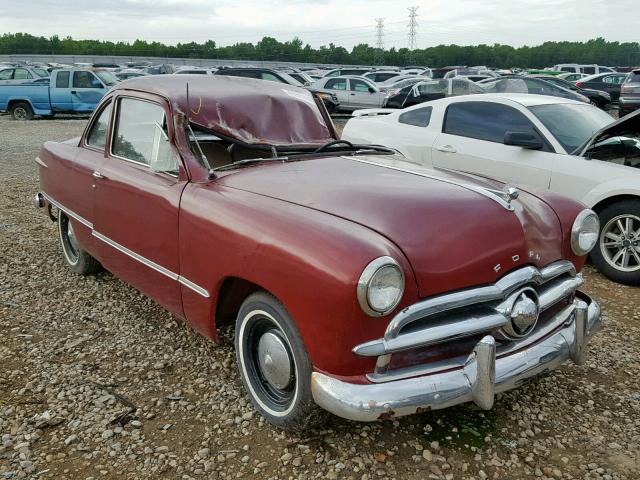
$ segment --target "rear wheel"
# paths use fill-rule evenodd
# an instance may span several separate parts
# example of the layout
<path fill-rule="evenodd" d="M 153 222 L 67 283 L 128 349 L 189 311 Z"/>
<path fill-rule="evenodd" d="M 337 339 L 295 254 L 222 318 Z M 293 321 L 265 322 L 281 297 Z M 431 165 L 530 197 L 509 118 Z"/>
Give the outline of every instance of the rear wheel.
<path fill-rule="evenodd" d="M 314 402 L 311 393 L 311 379 L 312 367 L 301 338 L 293 321 L 284 307 L 276 298 L 265 292 L 258 292 L 249 296 L 242 304 L 236 321 L 235 342 L 237 361 L 243 383 L 255 408 L 273 425 L 290 430 L 300 430 L 321 422 L 324 413 Z"/>
<path fill-rule="evenodd" d="M 621 201 L 606 207 L 599 213 L 601 228 L 598 244 L 591 254 L 592 261 L 601 272 L 610 279 L 621 283 L 633 285 L 640 285 L 640 200 L 633 199 Z"/>
<path fill-rule="evenodd" d="M 24 102 L 18 102 L 11 105 L 10 112 L 14 120 L 21 121 L 27 121 L 33 119 L 34 113 L 31 107 L 28 103 Z"/>
<path fill-rule="evenodd" d="M 64 212 L 60 212 L 58 216 L 58 227 L 59 237 L 63 252 L 63 256 L 68 266 L 76 273 L 83 275 L 87 275 L 96 273 L 102 269 L 101 264 L 87 252 L 80 247 L 74 229 L 73 225 L 69 218 Z"/>

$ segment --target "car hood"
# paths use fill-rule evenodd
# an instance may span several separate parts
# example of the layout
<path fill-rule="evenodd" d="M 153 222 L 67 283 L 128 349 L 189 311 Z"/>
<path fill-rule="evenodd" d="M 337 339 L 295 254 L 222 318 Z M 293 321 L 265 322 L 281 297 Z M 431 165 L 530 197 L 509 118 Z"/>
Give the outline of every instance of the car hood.
<path fill-rule="evenodd" d="M 621 118 L 595 132 L 584 144 L 576 149 L 573 154 L 578 155 L 584 155 L 591 146 L 596 143 L 611 137 L 625 135 L 631 133 L 637 136 L 640 134 L 640 110 L 638 110 Z"/>
<path fill-rule="evenodd" d="M 358 223 L 388 238 L 402 250 L 412 266 L 420 295 L 424 297 L 438 293 L 495 281 L 509 270 L 527 264 L 542 266 L 562 258 L 561 227 L 558 217 L 548 204 L 532 194 L 522 191 L 517 199 L 512 201 L 513 210 L 509 211 L 496 200 L 458 184 L 495 188 L 496 184 L 473 180 L 469 177 L 410 164 L 400 155 L 372 155 L 355 157 L 325 157 L 287 163 L 271 163 L 236 171 L 218 179 L 218 183 L 317 210 Z"/>

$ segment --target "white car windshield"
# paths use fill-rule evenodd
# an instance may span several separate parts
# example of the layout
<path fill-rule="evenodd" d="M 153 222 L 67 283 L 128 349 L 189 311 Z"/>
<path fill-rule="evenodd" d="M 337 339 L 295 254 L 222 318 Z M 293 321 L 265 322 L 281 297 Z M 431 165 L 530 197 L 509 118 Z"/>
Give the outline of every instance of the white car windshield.
<path fill-rule="evenodd" d="M 528 107 L 529 109 L 545 126 L 564 148 L 567 153 L 573 153 L 593 136 L 595 132 L 615 121 L 611 116 L 599 108 L 589 105 L 559 104 L 546 104 Z"/>

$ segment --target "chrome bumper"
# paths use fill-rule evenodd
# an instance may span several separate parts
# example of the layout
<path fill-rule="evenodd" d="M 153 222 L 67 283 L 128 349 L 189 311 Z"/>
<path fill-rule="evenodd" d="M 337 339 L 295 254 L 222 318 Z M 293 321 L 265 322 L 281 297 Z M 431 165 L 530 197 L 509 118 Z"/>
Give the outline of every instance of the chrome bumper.
<path fill-rule="evenodd" d="M 574 302 L 574 312 L 558 330 L 536 343 L 514 353 L 508 353 L 497 358 L 495 338 L 488 334 L 478 342 L 462 367 L 451 371 L 383 383 L 355 384 L 344 382 L 318 372 L 312 373 L 311 384 L 313 398 L 317 404 L 337 416 L 356 421 L 371 421 L 449 407 L 454 405 L 472 401 L 483 409 L 492 409 L 495 394 L 513 389 L 556 368 L 568 359 L 577 364 L 584 364 L 588 340 L 602 325 L 599 305 L 581 292 Z"/>

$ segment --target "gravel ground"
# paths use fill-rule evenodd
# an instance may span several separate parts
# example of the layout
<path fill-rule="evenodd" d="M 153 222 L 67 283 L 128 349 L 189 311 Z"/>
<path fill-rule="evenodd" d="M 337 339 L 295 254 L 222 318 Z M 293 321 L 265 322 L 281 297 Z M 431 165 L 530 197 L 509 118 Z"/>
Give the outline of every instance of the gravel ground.
<path fill-rule="evenodd" d="M 613 284 L 588 267 L 586 291 L 601 301 L 607 325 L 593 342 L 586 366 L 566 365 L 546 378 L 499 397 L 495 409 L 485 413 L 471 405 L 374 424 L 359 424 L 331 417 L 324 429 L 296 435 L 282 433 L 265 423 L 249 404 L 236 371 L 230 331 L 225 332 L 223 344 L 214 346 L 138 292 L 107 273 L 86 279 L 72 274 L 64 267 L 54 225 L 30 204 L 38 185 L 34 159 L 43 140 L 62 140 L 79 134 L 87 120 L 67 119 L 18 123 L 0 116 L 0 427 L 0 478 L 111 479 L 259 478 L 432 479 L 636 479 L 640 477 L 640 289 Z"/>

